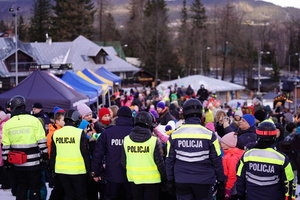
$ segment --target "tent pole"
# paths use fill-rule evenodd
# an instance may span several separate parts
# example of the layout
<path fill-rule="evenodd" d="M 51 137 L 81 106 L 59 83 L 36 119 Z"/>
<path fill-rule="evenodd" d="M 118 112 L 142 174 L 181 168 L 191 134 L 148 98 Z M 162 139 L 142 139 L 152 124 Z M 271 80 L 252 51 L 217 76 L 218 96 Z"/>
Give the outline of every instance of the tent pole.
<path fill-rule="evenodd" d="M 111 94 L 110 96 L 110 91 L 108 89 L 108 98 L 109 108 L 111 106 L 111 102 L 110 98 Z"/>

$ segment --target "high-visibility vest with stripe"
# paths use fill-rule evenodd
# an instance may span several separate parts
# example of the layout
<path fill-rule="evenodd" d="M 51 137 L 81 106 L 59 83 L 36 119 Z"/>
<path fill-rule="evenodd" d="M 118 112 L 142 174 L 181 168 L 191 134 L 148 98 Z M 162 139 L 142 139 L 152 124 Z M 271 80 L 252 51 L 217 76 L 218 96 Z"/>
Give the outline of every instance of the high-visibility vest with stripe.
<path fill-rule="evenodd" d="M 154 161 L 154 151 L 157 139 L 157 138 L 152 136 L 150 139 L 142 143 L 133 142 L 128 135 L 124 139 L 124 148 L 126 156 L 126 165 L 127 177 L 129 182 L 133 182 L 136 184 L 157 183 L 161 183 L 161 177 L 159 172 L 157 166 Z"/>
<path fill-rule="evenodd" d="M 81 138 L 82 130 L 71 126 L 66 126 L 54 132 L 53 139 L 54 144 L 55 142 L 56 148 L 55 169 L 55 173 L 65 174 L 72 175 L 79 174 L 83 174 L 87 173 L 83 157 L 82 156 L 80 149 L 80 142 Z"/>
<path fill-rule="evenodd" d="M 245 172 L 246 181 L 254 185 L 261 186 L 268 186 L 276 184 L 285 180 L 281 180 L 280 173 L 283 171 L 285 175 L 285 179 L 289 181 L 293 180 L 294 176 L 293 171 L 290 164 L 286 162 L 286 157 L 272 148 L 260 149 L 255 149 L 255 148 L 246 152 L 240 161 L 240 163 L 237 172 L 237 176 L 242 176 L 242 171 L 246 171 Z"/>
<path fill-rule="evenodd" d="M 182 126 L 171 134 L 172 140 L 176 140 L 177 145 L 176 150 L 176 159 L 186 162 L 201 162 L 209 159 L 210 149 L 209 145 L 204 143 L 205 140 L 212 142 L 218 156 L 221 156 L 220 146 L 217 139 L 212 141 L 213 132 L 200 125 L 194 124 L 187 124 Z M 170 143 L 168 140 L 167 145 L 167 158 L 169 155 Z"/>
<path fill-rule="evenodd" d="M 8 153 L 12 150 L 23 151 L 27 156 L 27 161 L 22 164 L 13 164 L 14 166 L 22 168 L 39 167 L 40 163 L 40 152 L 47 153 L 47 147 L 46 145 L 47 139 L 45 135 L 45 131 L 40 121 L 35 117 L 31 115 L 27 114 L 22 114 L 14 116 L 5 123 L 2 130 L 2 141 L 3 159 L 7 160 Z"/>

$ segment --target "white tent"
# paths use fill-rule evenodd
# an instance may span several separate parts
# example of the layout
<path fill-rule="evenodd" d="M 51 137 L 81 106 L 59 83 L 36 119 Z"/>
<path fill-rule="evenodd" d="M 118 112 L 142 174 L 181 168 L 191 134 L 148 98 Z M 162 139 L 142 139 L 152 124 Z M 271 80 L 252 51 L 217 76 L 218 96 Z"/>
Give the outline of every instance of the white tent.
<path fill-rule="evenodd" d="M 174 88 L 175 82 L 179 88 L 183 85 L 186 89 L 187 88 L 189 84 L 195 91 L 196 93 L 202 83 L 208 91 L 215 92 L 237 91 L 246 89 L 245 88 L 244 86 L 243 86 L 228 82 L 217 79 L 204 76 L 200 75 L 192 75 L 187 77 L 181 78 L 175 80 L 164 82 L 160 84 L 157 86 L 157 90 L 162 90 L 163 88 L 165 89 L 169 86 L 173 86 Z"/>

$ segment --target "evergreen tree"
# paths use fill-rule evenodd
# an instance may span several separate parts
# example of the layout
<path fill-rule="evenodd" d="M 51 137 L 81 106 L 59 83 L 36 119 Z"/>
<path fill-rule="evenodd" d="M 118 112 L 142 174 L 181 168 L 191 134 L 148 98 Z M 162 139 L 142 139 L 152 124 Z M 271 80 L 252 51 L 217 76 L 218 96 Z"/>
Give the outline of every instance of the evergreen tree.
<path fill-rule="evenodd" d="M 24 22 L 24 20 L 22 16 L 20 16 L 18 20 L 18 39 L 24 42 L 28 41 L 27 40 L 27 28 Z"/>
<path fill-rule="evenodd" d="M 194 0 L 190 8 L 191 13 L 190 17 L 192 21 L 191 26 L 192 26 L 191 30 L 192 46 L 189 48 L 192 48 L 193 52 L 193 64 L 196 68 L 195 69 L 195 73 L 198 73 L 197 72 L 202 74 L 204 72 L 203 61 L 203 55 L 207 45 L 206 42 L 206 24 L 207 18 L 205 9 L 203 5 L 200 0 Z"/>
<path fill-rule="evenodd" d="M 177 58 L 173 52 L 173 48 L 170 41 L 171 36 L 169 29 L 167 25 L 168 20 L 166 4 L 164 0 L 148 0 L 144 11 L 145 19 L 144 17 L 142 40 L 140 55 L 141 60 L 145 63 L 145 68 L 151 72 L 153 72 L 153 67 L 154 65 L 155 78 L 156 82 L 159 78 L 166 78 L 165 76 L 168 72 L 168 70 L 175 71 L 177 70 L 176 66 L 177 62 Z M 157 74 L 159 70 L 160 74 Z"/>
<path fill-rule="evenodd" d="M 31 42 L 37 41 L 40 42 L 44 42 L 46 39 L 46 34 L 50 32 L 51 23 L 50 18 L 51 20 L 52 9 L 51 0 L 34 0 L 33 10 L 32 8 L 33 15 L 30 19 L 31 23 L 29 28 L 30 38 L 29 38 Z"/>
<path fill-rule="evenodd" d="M 104 22 L 103 27 L 105 31 L 103 33 L 103 41 L 119 41 L 120 39 L 120 34 L 116 26 L 116 24 L 113 17 L 111 13 L 108 13 L 108 14 L 105 18 Z"/>
<path fill-rule="evenodd" d="M 92 39 L 94 32 L 93 24 L 95 11 L 94 8 L 94 3 L 90 0 L 55 0 L 56 4 L 54 8 L 55 17 L 53 19 L 53 35 L 54 40 L 59 41 L 70 41 L 76 39 L 80 35 L 84 35 L 82 36 L 89 38 L 87 39 Z"/>
<path fill-rule="evenodd" d="M 8 31 L 9 28 L 8 27 L 6 23 L 2 20 L 0 22 L 0 32 L 3 32 Z"/>
<path fill-rule="evenodd" d="M 180 75 L 189 75 L 191 70 L 191 66 L 190 60 L 192 60 L 191 56 L 192 54 L 190 46 L 192 45 L 191 43 L 192 41 L 191 40 L 190 27 L 188 23 L 189 15 L 188 17 L 188 12 L 186 4 L 186 0 L 183 1 L 183 6 L 181 12 L 181 25 L 179 29 L 178 42 L 178 46 L 177 44 L 178 50 L 180 63 L 185 73 Z"/>

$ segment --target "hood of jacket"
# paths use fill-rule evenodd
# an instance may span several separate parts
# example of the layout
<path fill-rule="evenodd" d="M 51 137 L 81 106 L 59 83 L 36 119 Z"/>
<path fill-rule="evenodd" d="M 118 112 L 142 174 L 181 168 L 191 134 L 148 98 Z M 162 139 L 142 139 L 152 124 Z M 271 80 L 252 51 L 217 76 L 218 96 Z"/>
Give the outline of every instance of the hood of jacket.
<path fill-rule="evenodd" d="M 144 142 L 150 139 L 152 135 L 151 136 L 151 131 L 147 128 L 142 127 L 138 126 L 135 126 L 132 130 L 130 134 L 129 135 L 130 139 L 135 142 Z"/>

